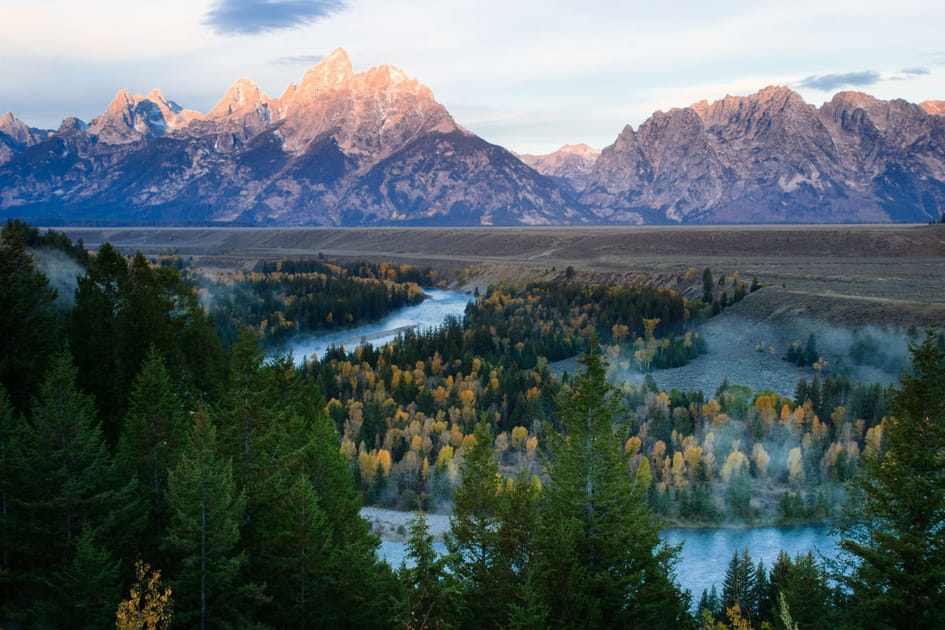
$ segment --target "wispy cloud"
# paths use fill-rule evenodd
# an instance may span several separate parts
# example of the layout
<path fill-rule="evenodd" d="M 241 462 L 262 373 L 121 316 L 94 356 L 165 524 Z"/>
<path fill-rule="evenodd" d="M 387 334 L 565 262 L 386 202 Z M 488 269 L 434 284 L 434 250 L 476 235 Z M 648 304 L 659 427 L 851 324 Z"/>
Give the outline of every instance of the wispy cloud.
<path fill-rule="evenodd" d="M 901 70 L 901 74 L 911 76 L 916 76 L 927 75 L 931 72 L 928 68 L 922 67 L 914 67 Z"/>
<path fill-rule="evenodd" d="M 837 74 L 815 75 L 808 76 L 797 84 L 798 87 L 815 89 L 829 92 L 842 87 L 855 86 L 867 86 L 875 84 L 882 80 L 882 76 L 879 72 L 873 71 L 862 71 L 860 72 L 854 72 Z"/>
<path fill-rule="evenodd" d="M 310 65 L 314 64 L 322 60 L 325 57 L 322 55 L 302 55 L 298 56 L 287 56 L 274 59 L 269 64 L 276 65 L 287 66 Z"/>
<path fill-rule="evenodd" d="M 206 13 L 204 22 L 217 32 L 223 34 L 254 34 L 274 30 L 296 27 L 328 16 L 346 7 L 346 0 L 218 0 L 215 6 Z"/>

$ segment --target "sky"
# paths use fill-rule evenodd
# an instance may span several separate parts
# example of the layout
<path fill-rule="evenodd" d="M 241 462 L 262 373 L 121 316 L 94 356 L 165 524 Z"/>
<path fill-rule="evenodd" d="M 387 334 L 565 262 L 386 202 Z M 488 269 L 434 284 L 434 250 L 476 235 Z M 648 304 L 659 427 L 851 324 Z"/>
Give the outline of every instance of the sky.
<path fill-rule="evenodd" d="M 344 47 L 357 73 L 382 64 L 393 64 L 429 87 L 458 123 L 489 141 L 521 153 L 549 153 L 564 144 L 586 143 L 599 149 L 612 143 L 626 124 L 636 128 L 654 112 L 730 95 L 745 96 L 770 85 L 787 85 L 818 106 L 840 90 L 859 90 L 882 99 L 945 100 L 945 2 L 920 0 L 749 0 L 341 0 L 162 0 L 156 3 L 121 0 L 0 0 L 0 114 L 10 111 L 31 126 L 54 129 L 69 115 L 88 121 L 103 112 L 120 89 L 145 95 L 156 87 L 181 106 L 207 113 L 237 79 L 248 77 L 274 98 L 332 49 Z"/>

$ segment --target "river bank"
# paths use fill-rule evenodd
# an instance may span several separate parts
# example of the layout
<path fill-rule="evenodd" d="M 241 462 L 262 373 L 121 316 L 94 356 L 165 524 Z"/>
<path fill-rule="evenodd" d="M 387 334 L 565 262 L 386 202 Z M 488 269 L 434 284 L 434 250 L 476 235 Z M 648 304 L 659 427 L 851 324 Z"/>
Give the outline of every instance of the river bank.
<path fill-rule="evenodd" d="M 782 551 L 793 557 L 811 551 L 817 558 L 834 559 L 839 554 L 836 538 L 830 534 L 829 524 L 739 527 L 733 526 L 705 527 L 674 527 L 661 530 L 660 535 L 663 541 L 670 545 L 682 545 L 675 574 L 682 587 L 691 591 L 695 601 L 704 589 L 721 588 L 729 561 L 735 553 L 747 549 L 754 563 L 763 561 L 766 567 L 771 567 Z M 417 514 L 376 507 L 363 507 L 360 514 L 371 524 L 373 532 L 382 539 L 378 555 L 395 569 L 408 562 L 406 544 L 410 520 Z M 446 553 L 443 537 L 449 530 L 449 514 L 425 514 L 429 531 L 434 537 L 434 549 L 440 553 Z"/>

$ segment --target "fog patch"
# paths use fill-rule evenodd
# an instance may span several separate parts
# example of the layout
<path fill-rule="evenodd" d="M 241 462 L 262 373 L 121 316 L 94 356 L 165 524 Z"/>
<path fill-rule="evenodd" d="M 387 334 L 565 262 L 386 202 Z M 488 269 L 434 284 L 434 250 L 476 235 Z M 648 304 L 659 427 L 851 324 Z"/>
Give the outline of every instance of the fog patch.
<path fill-rule="evenodd" d="M 32 251 L 35 267 L 48 278 L 50 287 L 55 288 L 57 292 L 56 305 L 62 308 L 71 309 L 74 305 L 78 278 L 85 275 L 86 269 L 69 256 L 59 250 L 43 248 L 39 248 Z"/>
<path fill-rule="evenodd" d="M 708 399 L 723 381 L 749 386 L 755 391 L 770 390 L 786 396 L 792 395 L 799 379 L 821 375 L 848 376 L 851 380 L 869 383 L 894 383 L 910 364 L 909 342 L 915 339 L 915 333 L 904 329 L 869 326 L 853 328 L 833 325 L 807 318 L 798 318 L 786 323 L 761 322 L 741 317 L 723 314 L 700 326 L 698 331 L 708 344 L 708 353 L 698 357 L 685 366 L 653 371 L 652 376 L 662 390 L 701 391 Z M 812 334 L 818 357 L 826 360 L 818 370 L 809 365 L 799 366 L 784 359 L 793 343 L 805 347 Z M 617 373 L 617 382 L 640 383 L 639 372 L 631 369 Z"/>

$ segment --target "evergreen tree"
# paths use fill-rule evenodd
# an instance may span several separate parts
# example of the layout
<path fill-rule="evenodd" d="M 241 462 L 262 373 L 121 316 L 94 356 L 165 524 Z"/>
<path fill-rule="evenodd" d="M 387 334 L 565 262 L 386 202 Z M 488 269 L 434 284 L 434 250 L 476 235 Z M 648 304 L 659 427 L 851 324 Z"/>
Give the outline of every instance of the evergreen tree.
<path fill-rule="evenodd" d="M 403 566 L 400 571 L 400 577 L 406 592 L 399 621 L 404 627 L 419 630 L 441 630 L 453 627 L 452 619 L 455 604 L 456 590 L 453 578 L 446 569 L 446 558 L 438 554 L 433 547 L 433 538 L 429 533 L 425 516 L 420 512 L 409 522 L 409 537 L 407 543 L 407 558 L 413 562 L 413 567 Z"/>
<path fill-rule="evenodd" d="M 58 340 L 58 324 L 55 309 L 56 290 L 50 287 L 47 278 L 35 268 L 32 257 L 27 250 L 20 233 L 9 222 L 0 232 L 0 303 L 0 363 L 0 385 L 4 385 L 14 409 L 26 411 L 35 384 L 41 380 Z"/>
<path fill-rule="evenodd" d="M 22 459 L 23 455 L 21 443 L 23 427 L 23 420 L 14 410 L 7 396 L 5 388 L 0 383 L 0 619 L 16 617 L 18 605 L 26 602 L 17 593 L 17 580 L 15 575 L 23 566 L 18 553 L 24 541 L 18 540 L 19 530 L 18 508 L 14 504 L 23 487 L 23 475 L 28 474 L 28 470 Z"/>
<path fill-rule="evenodd" d="M 264 579 L 273 598 L 266 617 L 267 622 L 278 628 L 318 628 L 323 614 L 324 597 L 322 584 L 325 580 L 330 559 L 333 536 L 327 517 L 319 505 L 317 494 L 308 479 L 303 474 L 294 478 L 282 473 L 272 485 L 273 495 L 265 521 L 265 526 L 270 528 L 257 549 L 257 559 L 254 574 Z"/>
<path fill-rule="evenodd" d="M 713 584 L 709 590 L 704 589 L 700 597 L 697 607 L 698 617 L 703 618 L 707 615 L 710 619 L 717 620 L 721 619 L 722 613 L 722 603 L 715 584 Z"/>
<path fill-rule="evenodd" d="M 122 255 L 109 244 L 105 242 L 91 261 L 85 276 L 78 278 L 74 305 L 69 324 L 69 343 L 76 356 L 76 363 L 79 368 L 79 382 L 83 389 L 93 394 L 97 407 L 104 417 L 110 420 L 106 425 L 106 435 L 113 440 L 117 439 L 118 427 L 114 421 L 123 403 L 124 390 L 121 378 L 122 371 L 117 363 L 115 345 L 117 316 L 123 305 L 122 296 L 128 281 L 127 263 Z"/>
<path fill-rule="evenodd" d="M 22 465 L 26 468 L 17 474 L 23 485 L 18 497 L 12 504 L 19 517 L 17 554 L 23 562 L 19 578 L 36 603 L 59 601 L 56 593 L 68 588 L 60 582 L 71 575 L 66 567 L 75 562 L 79 542 L 84 533 L 89 543 L 88 554 L 104 553 L 103 544 L 116 544 L 136 534 L 135 514 L 139 509 L 133 498 L 134 483 L 126 484 L 116 473 L 97 420 L 91 398 L 76 387 L 76 371 L 68 354 L 64 353 L 55 358 L 34 402 L 31 416 L 22 433 Z M 51 614 L 55 617 L 56 610 L 68 618 L 68 611 L 56 608 Z"/>
<path fill-rule="evenodd" d="M 865 459 L 843 522 L 839 528 L 841 549 L 851 555 L 852 570 L 845 581 L 853 595 L 855 622 L 878 628 L 945 628 L 945 538 L 942 534 L 945 523 L 945 355 L 931 330 L 920 344 L 910 346 L 913 360 L 912 373 L 904 374 L 892 398 L 893 417 L 885 423 L 885 450 L 877 456 Z"/>
<path fill-rule="evenodd" d="M 771 571 L 767 597 L 768 615 L 767 619 L 774 620 L 780 616 L 782 605 L 788 609 L 793 622 L 801 628 L 824 630 L 841 626 L 840 611 L 833 604 L 834 596 L 825 571 L 817 563 L 812 553 L 798 554 L 793 561 L 786 553 L 781 552 Z"/>
<path fill-rule="evenodd" d="M 445 542 L 449 553 L 447 560 L 451 572 L 463 586 L 464 626 L 498 627 L 507 610 L 506 597 L 510 575 L 504 571 L 498 535 L 500 510 L 503 499 L 502 482 L 493 454 L 491 433 L 483 422 L 476 426 L 474 443 L 464 447 L 461 483 L 453 492 L 454 506 L 450 518 L 450 532 Z"/>
<path fill-rule="evenodd" d="M 175 391 L 163 361 L 153 347 L 133 384 L 129 402 L 129 408 L 119 441 L 117 460 L 124 476 L 136 478 L 139 496 L 147 511 L 147 524 L 137 547 L 145 554 L 152 554 L 157 551 L 168 518 L 165 497 L 168 471 L 184 440 L 184 413 L 180 398 Z"/>
<path fill-rule="evenodd" d="M 72 560 L 54 573 L 51 580 L 54 587 L 54 596 L 43 603 L 44 617 L 59 620 L 65 627 L 80 628 L 91 630 L 108 630 L 114 627 L 114 612 L 120 600 L 120 563 L 113 559 L 109 551 L 95 544 L 90 531 L 86 530 L 79 535 Z"/>
<path fill-rule="evenodd" d="M 68 354 L 60 354 L 54 361 L 49 373 L 39 389 L 24 436 L 24 452 L 29 454 L 30 475 L 27 485 L 30 495 L 24 507 L 29 511 L 29 518 L 37 528 L 33 541 L 38 557 L 61 562 L 69 559 L 75 540 L 84 526 L 100 521 L 108 499 L 111 461 L 98 424 L 91 398 L 76 387 L 76 371 Z"/>
<path fill-rule="evenodd" d="M 297 544 L 304 543 L 303 532 L 281 534 L 287 526 L 319 528 L 318 539 L 310 550 L 312 556 L 305 569 L 314 577 L 305 606 L 311 614 L 313 627 L 368 628 L 392 623 L 394 611 L 393 603 L 399 589 L 396 578 L 388 565 L 377 558 L 378 539 L 371 535 L 367 522 L 360 515 L 361 503 L 350 468 L 339 451 L 340 437 L 327 413 L 320 393 L 293 368 L 290 360 L 281 360 L 263 368 L 260 379 L 261 387 L 268 392 L 268 408 L 277 410 L 279 421 L 269 423 L 262 438 L 258 442 L 262 475 L 253 495 L 257 506 L 247 529 L 255 554 L 253 573 L 263 571 L 266 580 L 278 580 L 267 572 L 278 565 L 282 556 L 269 558 L 264 555 L 278 552 L 265 541 L 272 536 L 286 535 Z M 286 506 L 279 506 L 281 489 L 287 483 L 295 483 L 303 477 L 307 488 L 292 505 L 294 515 L 284 522 L 275 518 Z M 320 518 L 302 496 L 317 500 L 317 506 L 324 516 L 323 524 L 313 524 L 309 519 Z M 272 592 L 277 601 L 283 601 L 284 594 Z M 303 518 L 302 509 L 308 510 Z"/>
<path fill-rule="evenodd" d="M 754 603 L 756 588 L 756 572 L 747 548 L 740 553 L 736 551 L 727 567 L 722 590 L 722 607 L 727 609 L 737 605 L 744 616 L 751 620 L 755 614 Z"/>
<path fill-rule="evenodd" d="M 713 290 L 714 283 L 712 273 L 710 268 L 706 267 L 703 272 L 702 276 L 703 286 L 703 293 L 702 302 L 711 303 L 714 301 Z"/>
<path fill-rule="evenodd" d="M 186 628 L 213 628 L 250 627 L 253 607 L 262 601 L 260 588 L 242 582 L 240 570 L 246 559 L 239 547 L 240 526 L 245 505 L 245 496 L 237 490 L 233 477 L 231 463 L 219 454 L 215 429 L 207 413 L 201 410 L 194 415 L 194 422 L 177 464 L 169 473 L 167 499 L 171 517 L 165 536 L 163 548 L 174 561 L 174 570 L 171 574 L 172 586 L 175 597 L 175 626 Z"/>
<path fill-rule="evenodd" d="M 529 479 L 523 469 L 511 488 L 506 487 L 498 516 L 498 528 L 497 535 L 500 552 L 499 557 L 504 565 L 507 585 L 504 598 L 507 602 L 508 617 L 503 627 L 523 629 L 547 628 L 550 607 L 542 597 L 541 584 L 544 562 L 536 539 L 540 530 L 540 515 L 538 508 L 541 498 L 540 480 L 536 477 Z"/>
<path fill-rule="evenodd" d="M 621 440 L 611 425 L 621 411 L 612 386 L 606 381 L 606 364 L 601 356 L 596 340 L 592 340 L 588 353 L 581 360 L 582 370 L 575 376 L 570 389 L 558 400 L 558 413 L 565 433 L 552 435 L 548 477 L 542 508 L 544 525 L 542 544 L 545 552 L 550 625 L 557 627 L 614 627 L 672 625 L 687 618 L 687 600 L 674 584 L 671 571 L 675 550 L 660 545 L 657 523 L 647 508 L 642 489 L 633 482 Z"/>

